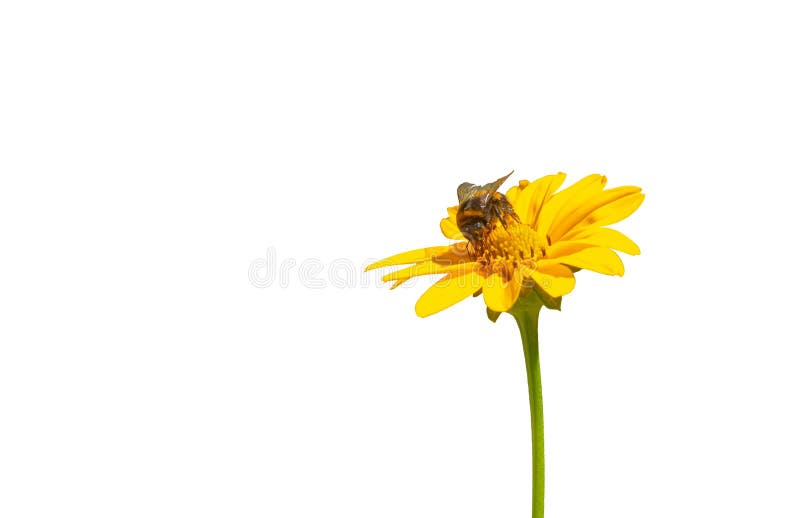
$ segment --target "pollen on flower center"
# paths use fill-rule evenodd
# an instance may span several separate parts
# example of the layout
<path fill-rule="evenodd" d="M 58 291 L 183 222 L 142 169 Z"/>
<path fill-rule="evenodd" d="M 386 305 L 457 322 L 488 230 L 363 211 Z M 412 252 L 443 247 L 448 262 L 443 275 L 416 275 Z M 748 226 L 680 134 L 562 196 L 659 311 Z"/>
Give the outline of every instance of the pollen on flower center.
<path fill-rule="evenodd" d="M 511 220 L 507 220 L 505 224 L 498 222 L 483 238 L 480 242 L 475 244 L 475 251 L 476 261 L 480 263 L 483 270 L 490 272 L 509 272 L 511 267 L 515 267 L 522 264 L 535 268 L 535 262 L 543 257 L 543 247 L 537 233 L 533 228 L 526 224 Z"/>

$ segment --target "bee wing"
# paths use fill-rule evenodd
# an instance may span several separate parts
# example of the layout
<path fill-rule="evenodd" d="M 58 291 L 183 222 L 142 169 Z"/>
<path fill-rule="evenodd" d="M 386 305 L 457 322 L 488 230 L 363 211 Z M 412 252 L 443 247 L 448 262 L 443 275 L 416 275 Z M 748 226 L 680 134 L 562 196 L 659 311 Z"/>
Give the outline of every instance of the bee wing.
<path fill-rule="evenodd" d="M 483 189 L 481 187 L 476 185 L 468 182 L 463 182 L 457 189 L 457 194 L 459 203 L 462 203 L 466 200 L 474 196 Z"/>
<path fill-rule="evenodd" d="M 513 169 L 510 173 L 482 187 L 482 189 L 486 189 L 492 192 L 496 192 L 508 178 L 514 173 Z"/>
<path fill-rule="evenodd" d="M 467 182 L 462 183 L 458 188 L 457 192 L 459 203 L 463 203 L 465 200 L 475 196 L 479 193 L 483 192 L 492 193 L 496 192 L 514 171 L 512 170 L 509 174 L 502 177 L 493 182 L 480 186 Z"/>

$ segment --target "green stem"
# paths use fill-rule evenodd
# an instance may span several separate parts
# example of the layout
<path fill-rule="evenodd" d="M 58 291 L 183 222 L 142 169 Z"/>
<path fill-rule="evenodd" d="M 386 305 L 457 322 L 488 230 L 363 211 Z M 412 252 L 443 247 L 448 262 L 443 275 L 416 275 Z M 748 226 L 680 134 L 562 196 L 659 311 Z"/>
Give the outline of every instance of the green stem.
<path fill-rule="evenodd" d="M 510 311 L 518 325 L 522 339 L 526 365 L 530 405 L 533 473 L 532 480 L 532 518 L 543 518 L 544 514 L 544 436 L 542 392 L 538 340 L 538 317 L 542 304 L 537 301 L 533 303 L 519 304 Z"/>

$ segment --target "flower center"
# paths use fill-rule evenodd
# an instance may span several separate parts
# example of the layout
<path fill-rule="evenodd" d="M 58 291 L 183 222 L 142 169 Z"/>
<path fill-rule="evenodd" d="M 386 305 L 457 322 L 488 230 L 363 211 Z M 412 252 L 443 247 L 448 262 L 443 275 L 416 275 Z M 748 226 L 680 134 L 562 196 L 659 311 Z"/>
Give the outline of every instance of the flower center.
<path fill-rule="evenodd" d="M 505 223 L 497 221 L 490 231 L 485 234 L 480 241 L 474 243 L 472 250 L 477 261 L 485 271 L 493 273 L 502 273 L 507 276 L 512 269 L 522 264 L 535 268 L 535 262 L 544 256 L 542 242 L 534 228 L 507 217 Z"/>

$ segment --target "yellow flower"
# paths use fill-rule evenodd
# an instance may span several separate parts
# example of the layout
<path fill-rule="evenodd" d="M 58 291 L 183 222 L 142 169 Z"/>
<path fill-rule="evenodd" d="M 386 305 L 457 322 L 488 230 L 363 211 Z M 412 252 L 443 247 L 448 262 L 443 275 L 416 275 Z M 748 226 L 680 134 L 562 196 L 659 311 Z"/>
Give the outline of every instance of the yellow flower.
<path fill-rule="evenodd" d="M 445 237 L 459 241 L 451 245 L 424 248 L 401 253 L 371 264 L 366 270 L 387 266 L 412 265 L 385 275 L 383 281 L 394 281 L 392 289 L 413 277 L 423 275 L 443 275 L 419 299 L 415 307 L 417 315 L 424 317 L 442 310 L 472 295 L 482 294 L 487 307 L 496 313 L 510 310 L 519 298 L 536 289 L 555 299 L 571 292 L 575 284 L 574 271 L 585 269 L 608 275 L 624 275 L 624 265 L 615 250 L 634 255 L 639 254 L 639 247 L 622 233 L 606 227 L 627 217 L 637 209 L 644 199 L 640 187 L 626 186 L 605 190 L 606 177 L 598 174 L 591 175 L 558 192 L 566 177 L 563 172 L 531 181 L 522 180 L 504 195 L 514 209 L 508 218 L 493 218 L 489 227 L 479 238 L 468 239 L 458 227 L 459 206 L 450 207 L 440 226 Z M 494 183 L 494 190 L 505 178 Z"/>

